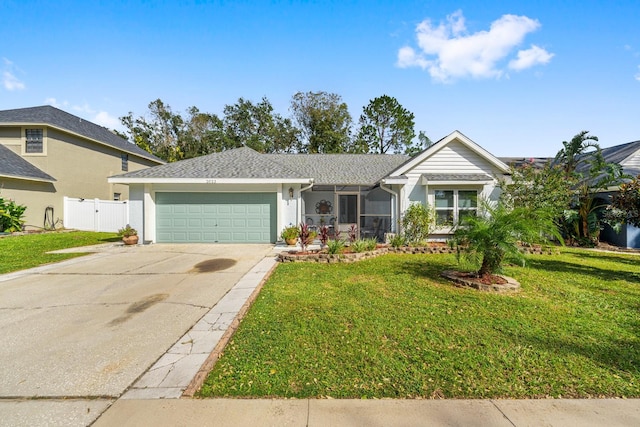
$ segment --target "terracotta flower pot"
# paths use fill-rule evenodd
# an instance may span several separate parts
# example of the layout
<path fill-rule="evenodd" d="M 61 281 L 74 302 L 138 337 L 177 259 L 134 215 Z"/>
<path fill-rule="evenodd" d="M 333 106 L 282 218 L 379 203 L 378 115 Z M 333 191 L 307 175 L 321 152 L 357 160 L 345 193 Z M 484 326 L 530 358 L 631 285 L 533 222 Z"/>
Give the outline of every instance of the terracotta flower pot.
<path fill-rule="evenodd" d="M 296 237 L 297 238 L 293 238 L 285 239 L 287 245 L 292 246 L 297 244 L 298 238 Z"/>
<path fill-rule="evenodd" d="M 125 245 L 136 245 L 138 242 L 138 237 L 137 235 L 133 235 L 131 236 L 126 236 L 122 238 L 123 241 Z"/>

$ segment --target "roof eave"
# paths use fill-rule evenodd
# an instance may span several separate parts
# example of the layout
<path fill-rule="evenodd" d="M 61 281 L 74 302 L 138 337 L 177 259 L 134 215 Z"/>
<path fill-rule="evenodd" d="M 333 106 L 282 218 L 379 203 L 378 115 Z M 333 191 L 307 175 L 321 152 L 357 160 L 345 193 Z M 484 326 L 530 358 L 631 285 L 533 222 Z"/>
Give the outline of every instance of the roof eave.
<path fill-rule="evenodd" d="M 276 179 L 272 178 L 268 179 L 262 178 L 160 178 L 138 177 L 116 177 L 108 177 L 108 183 L 121 184 L 308 184 L 313 183 L 313 179 L 309 178 L 290 178 Z"/>
<path fill-rule="evenodd" d="M 158 163 L 159 165 L 167 163 L 157 159 L 150 156 L 146 156 L 139 153 L 115 146 L 87 136 L 70 130 L 66 128 L 52 124 L 43 122 L 1 122 L 0 126 L 18 126 L 22 127 L 27 126 L 44 126 L 59 130 L 64 132 L 93 142 L 103 146 L 122 151 L 135 156 L 141 158 Z"/>
<path fill-rule="evenodd" d="M 0 174 L 0 177 L 14 179 L 24 180 L 29 181 L 40 182 L 49 183 L 53 183 L 57 181 L 54 178 L 50 179 L 40 178 L 36 177 L 32 177 L 17 175 L 4 174 Z"/>
<path fill-rule="evenodd" d="M 381 180 L 382 183 L 387 185 L 400 184 L 402 185 L 407 183 L 408 181 L 408 177 L 404 176 L 402 177 L 388 177 Z"/>

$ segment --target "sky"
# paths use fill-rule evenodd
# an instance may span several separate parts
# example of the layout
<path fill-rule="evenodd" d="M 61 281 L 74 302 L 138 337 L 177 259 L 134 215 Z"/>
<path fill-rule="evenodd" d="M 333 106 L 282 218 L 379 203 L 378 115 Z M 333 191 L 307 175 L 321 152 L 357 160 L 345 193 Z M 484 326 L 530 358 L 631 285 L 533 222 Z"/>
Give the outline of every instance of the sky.
<path fill-rule="evenodd" d="M 236 103 L 240 97 L 256 102 L 266 96 L 280 115 L 288 117 L 291 98 L 296 92 L 322 91 L 340 94 L 356 124 L 363 108 L 374 98 L 389 94 L 415 115 L 415 128 L 437 141 L 457 129 L 496 156 L 553 157 L 565 142 L 584 129 L 598 137 L 602 148 L 640 139 L 640 2 L 636 0 L 596 1 L 359 1 L 227 1 L 187 0 L 161 1 L 59 1 L 3 0 L 0 5 L 0 110 L 49 104 L 109 128 L 121 128 L 119 118 L 131 112 L 136 116 L 146 115 L 149 102 L 159 98 L 180 114 L 192 106 L 221 116 L 225 105 Z"/>

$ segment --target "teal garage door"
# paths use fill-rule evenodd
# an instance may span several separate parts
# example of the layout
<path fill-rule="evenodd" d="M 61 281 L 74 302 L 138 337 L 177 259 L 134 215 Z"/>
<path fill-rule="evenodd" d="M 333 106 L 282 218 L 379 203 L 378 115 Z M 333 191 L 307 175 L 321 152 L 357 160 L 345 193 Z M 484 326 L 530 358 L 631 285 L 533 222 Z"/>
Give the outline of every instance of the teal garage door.
<path fill-rule="evenodd" d="M 183 193 L 157 192 L 156 197 L 156 240 L 160 243 L 272 243 L 276 241 L 276 193 Z"/>

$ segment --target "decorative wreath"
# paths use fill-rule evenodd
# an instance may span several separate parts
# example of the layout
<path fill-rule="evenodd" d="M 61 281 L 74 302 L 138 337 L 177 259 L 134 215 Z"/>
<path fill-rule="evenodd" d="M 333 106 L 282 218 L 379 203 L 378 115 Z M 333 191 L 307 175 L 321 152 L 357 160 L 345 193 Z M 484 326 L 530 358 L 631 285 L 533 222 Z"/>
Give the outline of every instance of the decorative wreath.
<path fill-rule="evenodd" d="M 331 214 L 333 209 L 332 207 L 332 203 L 330 201 L 324 200 L 320 200 L 322 201 L 317 202 L 315 206 L 315 212 L 318 214 Z"/>

